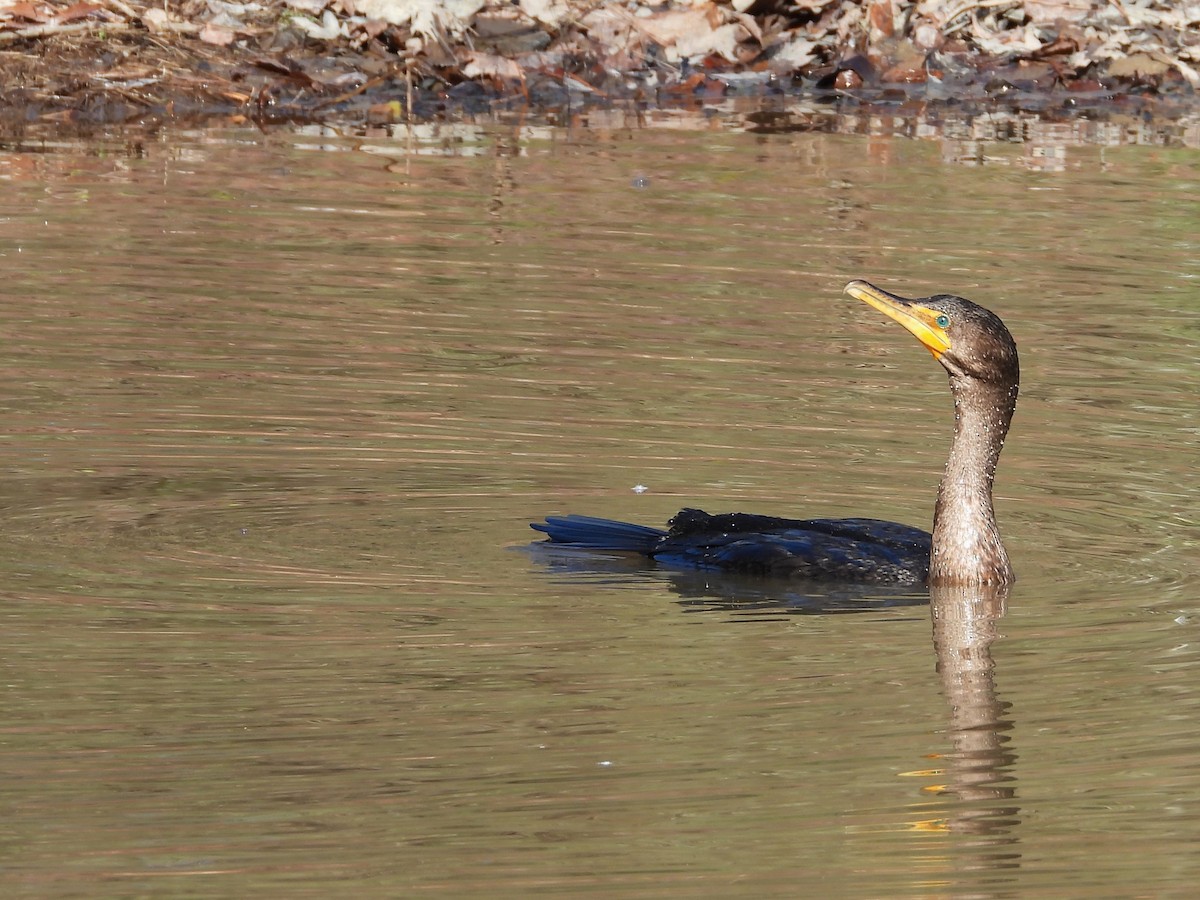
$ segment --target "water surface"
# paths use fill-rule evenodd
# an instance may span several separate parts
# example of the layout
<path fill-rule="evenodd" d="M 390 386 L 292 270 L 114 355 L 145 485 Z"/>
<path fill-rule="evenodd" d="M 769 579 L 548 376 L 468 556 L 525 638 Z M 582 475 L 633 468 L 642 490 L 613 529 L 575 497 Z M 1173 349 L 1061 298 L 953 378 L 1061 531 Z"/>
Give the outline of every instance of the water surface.
<path fill-rule="evenodd" d="M 0 832 L 5 883 L 28 894 L 405 895 L 795 896 L 815 889 L 842 896 L 1185 896 L 1197 879 L 1196 507 L 1200 155 L 1179 147 L 1069 145 L 1049 167 L 1020 143 L 915 140 L 887 127 L 848 134 L 750 134 L 711 128 L 532 131 L 503 126 L 418 142 L 238 130 L 177 134 L 136 148 L 114 141 L 1 159 L 0 245 L 8 281 L 0 400 L 5 722 L 0 750 L 9 779 Z M 944 598 L 850 614 L 803 614 L 730 603 L 662 573 L 607 562 L 558 565 L 524 552 L 530 519 L 576 511 L 660 524 L 683 505 L 790 515 L 868 515 L 927 525 L 952 423 L 944 375 L 908 334 L 839 292 L 855 276 L 910 295 L 952 290 L 1000 312 L 1021 345 L 1024 388 L 997 482 L 998 514 L 1020 578 L 1008 598 Z"/>

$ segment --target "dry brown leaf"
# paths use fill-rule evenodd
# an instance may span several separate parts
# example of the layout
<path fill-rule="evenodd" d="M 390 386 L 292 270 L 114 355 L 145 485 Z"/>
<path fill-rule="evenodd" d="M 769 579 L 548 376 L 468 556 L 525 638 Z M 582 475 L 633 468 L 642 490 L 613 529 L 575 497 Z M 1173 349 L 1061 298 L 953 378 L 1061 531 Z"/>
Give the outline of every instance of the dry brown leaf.
<path fill-rule="evenodd" d="M 817 56 L 816 51 L 818 44 L 814 41 L 799 37 L 795 37 L 773 55 L 770 60 L 771 67 L 777 70 L 790 71 L 801 69 L 813 62 Z"/>
<path fill-rule="evenodd" d="M 166 11 L 160 8 L 152 7 L 147 9 L 140 14 L 140 20 L 147 29 L 152 32 L 167 30 L 171 23 L 170 17 Z"/>
<path fill-rule="evenodd" d="M 927 71 L 923 59 L 918 61 L 908 59 L 899 62 L 882 72 L 879 80 L 884 83 L 923 83 L 927 81 Z"/>
<path fill-rule="evenodd" d="M 876 43 L 885 38 L 892 38 L 896 32 L 896 25 L 899 14 L 899 3 L 895 0 L 873 0 L 868 9 L 868 15 L 870 23 L 870 39 L 872 43 Z"/>
<path fill-rule="evenodd" d="M 633 18 L 634 27 L 665 49 L 667 60 L 703 57 L 716 54 L 731 62 L 738 61 L 737 46 L 748 33 L 740 23 L 723 24 L 725 15 L 713 4 L 710 3 L 685 9 L 670 10 L 645 17 Z"/>
<path fill-rule="evenodd" d="M 1171 68 L 1167 62 L 1144 53 L 1135 53 L 1126 57 L 1115 59 L 1107 67 L 1107 73 L 1116 77 L 1132 78 L 1152 76 L 1162 76 Z"/>
<path fill-rule="evenodd" d="M 670 47 L 681 41 L 689 41 L 694 39 L 696 35 L 711 32 L 715 24 L 711 18 L 715 7 L 710 4 L 685 9 L 669 10 L 644 17 L 636 17 L 633 24 L 662 47 Z"/>
<path fill-rule="evenodd" d="M 1075 22 L 1080 21 L 1088 15 L 1092 8 L 1091 0 L 1024 0 L 1023 7 L 1029 19 L 1036 24 L 1051 24 L 1057 21 Z"/>
<path fill-rule="evenodd" d="M 837 73 L 834 80 L 834 87 L 841 90 L 847 90 L 856 89 L 862 86 L 863 80 L 861 76 L 856 72 L 850 69 L 844 69 Z"/>
<path fill-rule="evenodd" d="M 235 32 L 228 28 L 210 23 L 206 23 L 199 33 L 199 38 L 206 43 L 218 46 L 228 46 L 235 40 L 236 36 Z"/>
<path fill-rule="evenodd" d="M 569 5 L 561 0 L 520 0 L 519 5 L 522 12 L 526 15 L 552 28 L 557 28 L 572 14 Z"/>
<path fill-rule="evenodd" d="M 921 21 L 916 24 L 912 31 L 914 44 L 918 47 L 925 50 L 940 48 L 944 43 L 944 38 L 939 27 L 928 21 Z"/>
<path fill-rule="evenodd" d="M 761 45 L 764 38 L 762 29 L 757 19 L 748 14 L 737 12 L 731 17 L 734 22 L 741 24 L 748 34 L 748 36 Z"/>
<path fill-rule="evenodd" d="M 395 25 L 408 25 L 414 33 L 429 36 L 447 33 L 454 35 L 462 34 L 470 25 L 473 18 L 485 5 L 484 0 L 342 0 L 341 5 L 349 11 L 353 11 L 370 18 L 379 19 Z"/>
<path fill-rule="evenodd" d="M 631 35 L 633 27 L 633 18 L 626 10 L 609 7 L 601 7 L 590 12 L 579 21 L 586 30 L 590 39 L 607 48 L 629 47 L 634 43 L 641 44 L 639 40 Z"/>
<path fill-rule="evenodd" d="M 62 24 L 89 17 L 94 13 L 102 9 L 100 5 L 87 2 L 76 2 L 53 18 L 56 23 Z"/>
<path fill-rule="evenodd" d="M 53 20 L 54 16 L 43 7 L 30 2 L 17 2 L 5 8 L 9 16 L 41 24 L 47 23 Z"/>
<path fill-rule="evenodd" d="M 1079 42 L 1072 35 L 1061 35 L 1052 42 L 1041 47 L 1031 54 L 1031 58 L 1040 60 L 1050 56 L 1059 56 L 1068 55 L 1076 52 L 1080 49 Z"/>
<path fill-rule="evenodd" d="M 467 63 L 462 68 L 463 75 L 468 78 L 491 77 L 514 80 L 521 80 L 523 76 L 522 68 L 514 61 L 505 57 L 486 53 L 476 52 L 469 55 Z"/>

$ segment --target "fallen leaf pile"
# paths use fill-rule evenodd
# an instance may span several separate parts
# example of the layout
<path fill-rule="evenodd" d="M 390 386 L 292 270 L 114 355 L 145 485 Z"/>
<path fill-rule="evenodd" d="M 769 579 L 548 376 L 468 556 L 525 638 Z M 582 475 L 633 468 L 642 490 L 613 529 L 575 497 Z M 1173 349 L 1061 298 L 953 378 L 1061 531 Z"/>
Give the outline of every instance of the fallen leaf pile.
<path fill-rule="evenodd" d="M 1020 61 L 1051 61 L 1058 79 L 1113 77 L 1156 82 L 1174 76 L 1196 86 L 1200 81 L 1200 5 L 1148 0 L 866 0 L 799 0 L 795 2 L 684 0 L 663 4 L 596 3 L 561 0 L 451 0 L 285 0 L 298 14 L 290 23 L 312 37 L 326 40 L 374 38 L 390 29 L 389 42 L 400 54 L 456 77 L 518 80 L 531 73 L 566 72 L 597 90 L 629 78 L 655 84 L 682 78 L 699 66 L 711 72 L 764 72 L 776 76 L 813 74 L 857 54 L 869 62 L 871 76 L 882 81 L 910 82 L 945 76 L 944 58 L 969 59 L 976 73 L 990 64 L 1010 65 Z"/>
<path fill-rule="evenodd" d="M 0 48 L 26 50 L 0 77 L 29 87 L 4 92 L 6 105 L 46 103 L 68 90 L 117 90 L 129 103 L 161 104 L 177 84 L 194 86 L 197 97 L 266 107 L 290 90 L 290 98 L 324 105 L 358 94 L 381 82 L 416 84 L 418 92 L 448 93 L 472 86 L 492 95 L 549 91 L 606 98 L 666 91 L 707 96 L 745 84 L 851 91 L 859 88 L 913 90 L 909 85 L 1000 85 L 1025 90 L 1162 91 L 1200 87 L 1200 2 L 1179 3 L 1157 0 L 750 0 L 600 3 L 593 0 L 425 0 L 173 0 L 168 4 L 135 0 L 0 0 Z M 51 81 L 53 63 L 36 68 L 37 51 L 56 48 L 70 61 L 90 51 L 109 63 L 91 67 L 85 79 Z"/>

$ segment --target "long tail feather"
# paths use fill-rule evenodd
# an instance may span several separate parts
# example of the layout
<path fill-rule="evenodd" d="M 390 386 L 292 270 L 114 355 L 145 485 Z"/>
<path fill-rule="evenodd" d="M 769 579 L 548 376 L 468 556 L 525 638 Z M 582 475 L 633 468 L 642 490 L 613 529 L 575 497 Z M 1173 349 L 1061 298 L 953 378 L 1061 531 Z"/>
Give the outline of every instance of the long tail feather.
<path fill-rule="evenodd" d="M 531 523 L 531 529 L 547 534 L 550 541 L 588 549 L 626 551 L 649 554 L 657 543 L 667 533 L 661 529 L 613 520 L 579 515 L 547 516 L 545 523 Z"/>

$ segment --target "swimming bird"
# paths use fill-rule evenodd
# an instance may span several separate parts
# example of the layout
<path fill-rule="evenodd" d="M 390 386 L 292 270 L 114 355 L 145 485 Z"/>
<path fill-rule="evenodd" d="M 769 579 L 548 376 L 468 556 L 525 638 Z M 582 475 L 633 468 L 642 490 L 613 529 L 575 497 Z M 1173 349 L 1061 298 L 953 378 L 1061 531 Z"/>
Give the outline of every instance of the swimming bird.
<path fill-rule="evenodd" d="M 716 570 L 767 577 L 873 583 L 948 585 L 1007 585 L 1015 576 L 997 526 L 992 494 L 996 466 L 1016 407 L 1019 384 L 1019 364 L 1016 344 L 1000 317 L 963 297 L 945 294 L 910 300 L 857 279 L 846 284 L 845 293 L 874 307 L 909 330 L 946 370 L 956 413 L 953 437 L 935 505 L 932 534 L 913 526 L 874 519 L 792 519 L 741 513 L 709 514 L 697 509 L 682 509 L 664 529 L 581 515 L 551 516 L 530 527 L 547 535 L 550 542 L 581 549 L 638 553 L 670 567 Z"/>

